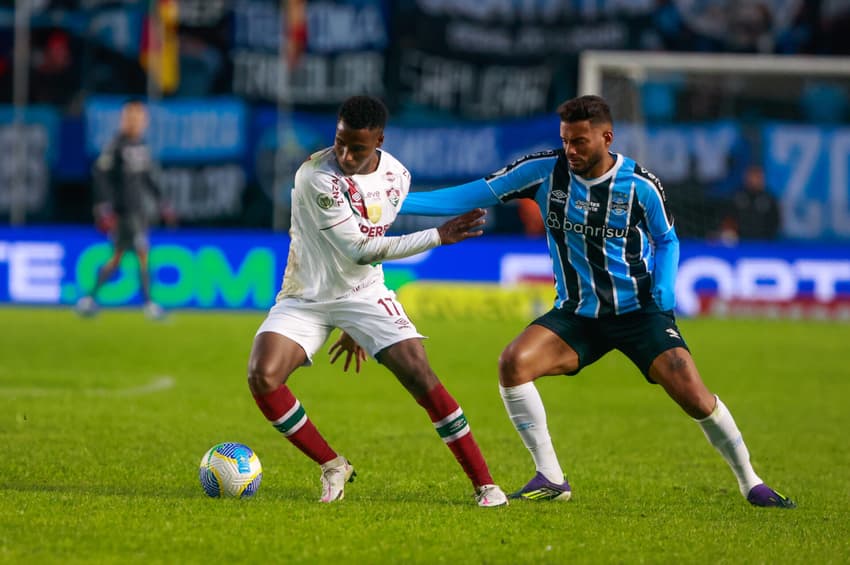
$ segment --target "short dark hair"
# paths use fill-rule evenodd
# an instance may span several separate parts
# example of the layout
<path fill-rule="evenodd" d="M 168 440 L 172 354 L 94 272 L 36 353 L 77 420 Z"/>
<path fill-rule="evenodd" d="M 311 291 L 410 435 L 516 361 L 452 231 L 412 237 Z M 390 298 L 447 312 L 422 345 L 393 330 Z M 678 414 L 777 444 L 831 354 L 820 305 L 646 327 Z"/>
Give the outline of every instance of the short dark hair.
<path fill-rule="evenodd" d="M 362 95 L 349 97 L 341 105 L 338 112 L 338 119 L 345 122 L 348 127 L 354 129 L 383 129 L 387 123 L 388 111 L 386 107 L 382 101 L 372 96 Z"/>
<path fill-rule="evenodd" d="M 594 124 L 606 123 L 613 124 L 610 108 L 603 98 L 595 95 L 584 95 L 563 102 L 557 109 L 561 121 L 568 123 L 587 120 Z"/>

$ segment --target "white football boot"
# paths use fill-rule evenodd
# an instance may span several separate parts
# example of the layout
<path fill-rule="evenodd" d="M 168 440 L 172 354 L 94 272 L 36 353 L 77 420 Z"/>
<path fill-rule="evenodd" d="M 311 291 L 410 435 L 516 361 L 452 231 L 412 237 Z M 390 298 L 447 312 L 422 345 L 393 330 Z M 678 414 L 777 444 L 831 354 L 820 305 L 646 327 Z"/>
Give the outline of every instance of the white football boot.
<path fill-rule="evenodd" d="M 475 497 L 479 507 L 483 507 L 487 508 L 504 506 L 508 505 L 508 500 L 506 495 L 498 485 L 492 484 L 478 486 L 476 490 Z"/>
<path fill-rule="evenodd" d="M 321 465 L 322 473 L 321 477 L 322 489 L 322 495 L 319 502 L 330 503 L 344 498 L 344 488 L 346 483 L 355 481 L 356 473 L 352 465 L 342 456 L 338 457 Z"/>

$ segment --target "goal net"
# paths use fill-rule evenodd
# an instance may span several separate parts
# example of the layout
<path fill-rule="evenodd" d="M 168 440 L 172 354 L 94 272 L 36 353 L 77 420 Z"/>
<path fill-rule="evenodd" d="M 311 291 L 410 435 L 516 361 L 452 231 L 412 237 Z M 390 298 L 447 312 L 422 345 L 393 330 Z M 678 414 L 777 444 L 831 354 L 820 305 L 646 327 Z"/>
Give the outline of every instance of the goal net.
<path fill-rule="evenodd" d="M 742 184 L 745 170 L 752 164 L 764 169 L 768 191 L 778 198 L 781 215 L 780 235 L 784 238 L 850 240 L 850 210 L 847 203 L 850 184 L 850 57 L 685 54 L 605 51 L 586 51 L 580 58 L 579 94 L 600 94 L 610 103 L 616 124 L 613 150 L 627 154 L 658 175 L 664 184 L 680 237 L 724 238 L 733 194 Z"/>

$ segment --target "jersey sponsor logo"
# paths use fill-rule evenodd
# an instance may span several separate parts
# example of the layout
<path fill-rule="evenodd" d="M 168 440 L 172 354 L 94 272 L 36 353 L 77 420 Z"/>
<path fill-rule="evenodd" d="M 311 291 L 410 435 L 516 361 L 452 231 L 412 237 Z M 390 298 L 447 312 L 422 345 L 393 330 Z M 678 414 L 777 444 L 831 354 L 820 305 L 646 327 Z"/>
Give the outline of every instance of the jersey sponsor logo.
<path fill-rule="evenodd" d="M 331 184 L 331 196 L 336 206 L 342 206 L 344 203 L 344 198 L 343 198 L 340 186 L 340 177 L 334 177 Z"/>
<path fill-rule="evenodd" d="M 331 208 L 335 204 L 334 199 L 330 196 L 326 194 L 322 193 L 317 196 L 317 203 L 319 207 L 326 210 Z"/>
<path fill-rule="evenodd" d="M 486 176 L 484 179 L 488 181 L 503 175 L 527 161 L 542 158 L 549 158 L 556 155 L 557 150 L 546 150 L 527 155 L 518 159 L 504 167 Z"/>
<path fill-rule="evenodd" d="M 359 228 L 361 232 L 368 237 L 379 237 L 385 235 L 389 229 L 391 224 L 385 224 L 378 226 L 369 226 L 361 224 Z"/>
<path fill-rule="evenodd" d="M 546 222 L 547 228 L 572 232 L 579 234 L 593 237 L 614 238 L 623 238 L 627 236 L 628 232 L 628 228 L 615 228 L 607 225 L 597 226 L 593 226 L 572 222 L 568 220 L 564 220 L 563 226 L 556 213 L 550 212 L 547 216 Z"/>
<path fill-rule="evenodd" d="M 616 215 L 622 215 L 627 213 L 628 209 L 629 196 L 623 193 L 615 192 L 612 196 L 611 204 L 609 208 L 611 212 Z"/>
<path fill-rule="evenodd" d="M 656 187 L 661 195 L 662 201 L 666 202 L 666 194 L 664 190 L 660 180 L 656 175 L 649 171 L 645 168 L 637 164 L 636 169 L 636 173 L 640 176 L 644 177 L 653 182 Z"/>
<path fill-rule="evenodd" d="M 566 193 L 561 190 L 555 190 L 551 192 L 551 201 L 558 203 L 565 203 L 568 197 Z"/>
<path fill-rule="evenodd" d="M 575 206 L 580 209 L 590 212 L 596 212 L 600 207 L 600 203 L 598 202 L 579 200 L 575 202 Z"/>

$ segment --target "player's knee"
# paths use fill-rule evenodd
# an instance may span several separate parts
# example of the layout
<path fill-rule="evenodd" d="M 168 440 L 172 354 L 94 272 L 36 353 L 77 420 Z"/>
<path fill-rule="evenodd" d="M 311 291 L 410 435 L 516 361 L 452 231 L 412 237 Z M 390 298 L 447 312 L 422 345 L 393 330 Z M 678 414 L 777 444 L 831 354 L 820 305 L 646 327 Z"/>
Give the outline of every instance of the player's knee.
<path fill-rule="evenodd" d="M 528 351 L 508 346 L 502 353 L 499 358 L 499 377 L 501 386 L 516 386 L 533 380 L 534 376 L 530 370 L 531 355 Z"/>
<path fill-rule="evenodd" d="M 681 348 L 673 348 L 662 353 L 657 357 L 653 363 L 653 368 L 657 369 L 661 377 L 669 379 L 675 379 L 681 381 L 690 381 L 699 378 L 691 359 L 687 351 Z"/>
<path fill-rule="evenodd" d="M 272 391 L 279 387 L 282 383 L 284 379 L 282 372 L 273 364 L 261 359 L 257 360 L 252 359 L 249 363 L 248 372 L 248 384 L 252 392 L 259 394 L 264 394 Z"/>

